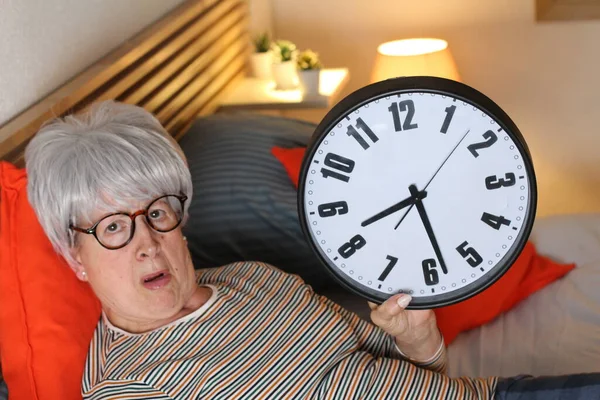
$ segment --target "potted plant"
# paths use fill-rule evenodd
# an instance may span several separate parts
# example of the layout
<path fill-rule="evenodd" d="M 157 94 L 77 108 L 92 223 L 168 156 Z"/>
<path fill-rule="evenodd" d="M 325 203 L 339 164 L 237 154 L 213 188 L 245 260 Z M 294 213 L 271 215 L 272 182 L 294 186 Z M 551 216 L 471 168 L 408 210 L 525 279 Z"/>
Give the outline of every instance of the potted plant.
<path fill-rule="evenodd" d="M 298 76 L 296 68 L 296 45 L 292 42 L 288 40 L 277 40 L 272 44 L 273 56 L 273 62 L 272 70 L 277 89 L 284 90 L 295 89 L 298 85 Z"/>
<path fill-rule="evenodd" d="M 254 52 L 251 55 L 251 70 L 254 77 L 261 79 L 270 80 L 272 79 L 272 75 L 273 53 L 271 49 L 271 40 L 268 33 L 266 32 L 253 37 Z"/>
<path fill-rule="evenodd" d="M 319 92 L 320 72 L 322 64 L 317 53 L 309 49 L 301 52 L 297 58 L 297 64 L 300 88 L 305 96 L 310 95 L 317 95 Z"/>

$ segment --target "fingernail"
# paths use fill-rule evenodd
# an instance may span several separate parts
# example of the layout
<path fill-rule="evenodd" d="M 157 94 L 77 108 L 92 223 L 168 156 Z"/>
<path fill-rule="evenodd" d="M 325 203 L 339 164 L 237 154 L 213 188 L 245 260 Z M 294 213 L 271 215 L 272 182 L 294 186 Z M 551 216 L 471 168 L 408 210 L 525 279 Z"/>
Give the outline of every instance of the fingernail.
<path fill-rule="evenodd" d="M 397 300 L 397 304 L 402 308 L 404 308 L 409 304 L 412 299 L 413 298 L 409 295 L 405 294 Z"/>

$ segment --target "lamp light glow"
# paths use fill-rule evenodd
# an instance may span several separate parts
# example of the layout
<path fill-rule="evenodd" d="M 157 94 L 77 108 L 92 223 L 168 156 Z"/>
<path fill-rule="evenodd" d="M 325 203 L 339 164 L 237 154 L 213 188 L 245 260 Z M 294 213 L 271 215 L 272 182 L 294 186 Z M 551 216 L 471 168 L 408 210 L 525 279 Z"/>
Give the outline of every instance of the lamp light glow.
<path fill-rule="evenodd" d="M 371 77 L 371 82 L 375 82 L 399 76 L 436 76 L 459 81 L 461 80 L 447 42 L 445 40 L 433 38 L 413 38 L 411 39 L 396 40 L 384 43 L 378 46 L 377 50 L 377 54 Z"/>

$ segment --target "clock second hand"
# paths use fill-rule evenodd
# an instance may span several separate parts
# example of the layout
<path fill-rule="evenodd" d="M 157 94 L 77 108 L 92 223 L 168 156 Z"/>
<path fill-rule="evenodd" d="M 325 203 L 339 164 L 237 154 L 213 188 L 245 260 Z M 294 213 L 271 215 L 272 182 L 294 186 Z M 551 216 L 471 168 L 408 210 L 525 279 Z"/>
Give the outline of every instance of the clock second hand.
<path fill-rule="evenodd" d="M 462 142 L 466 137 L 470 131 L 470 129 L 468 129 L 460 140 L 455 146 L 445 159 L 432 176 L 421 191 L 425 191 L 426 189 L 430 184 L 438 173 L 448 160 L 450 157 L 456 150 Z M 408 214 L 412 208 L 415 204 L 412 204 L 406 211 L 401 218 L 394 228 L 396 230 Z"/>

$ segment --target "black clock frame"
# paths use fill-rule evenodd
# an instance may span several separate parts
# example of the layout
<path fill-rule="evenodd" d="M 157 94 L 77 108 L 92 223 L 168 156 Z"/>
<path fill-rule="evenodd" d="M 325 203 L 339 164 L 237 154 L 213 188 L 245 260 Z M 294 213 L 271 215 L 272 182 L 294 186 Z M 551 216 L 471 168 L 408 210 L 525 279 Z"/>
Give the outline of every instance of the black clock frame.
<path fill-rule="evenodd" d="M 529 149 L 522 134 L 512 120 L 496 103 L 479 91 L 465 84 L 443 78 L 427 76 L 411 76 L 394 78 L 368 85 L 350 94 L 334 106 L 319 123 L 310 140 L 301 166 L 298 191 L 298 213 L 303 234 L 327 271 L 342 287 L 372 302 L 381 303 L 394 294 L 385 294 L 362 285 L 341 273 L 337 267 L 329 263 L 329 258 L 315 242 L 309 226 L 304 201 L 305 184 L 312 159 L 320 143 L 337 123 L 358 108 L 377 99 L 414 91 L 450 96 L 479 108 L 493 118 L 496 122 L 513 140 L 523 157 L 523 161 L 529 181 L 529 200 L 526 217 L 523 222 L 523 226 L 510 250 L 496 265 L 490 273 L 458 290 L 433 296 L 415 297 L 407 309 L 427 309 L 451 305 L 465 300 L 485 290 L 507 272 L 523 250 L 533 227 L 537 205 L 537 189 L 535 173 Z"/>

